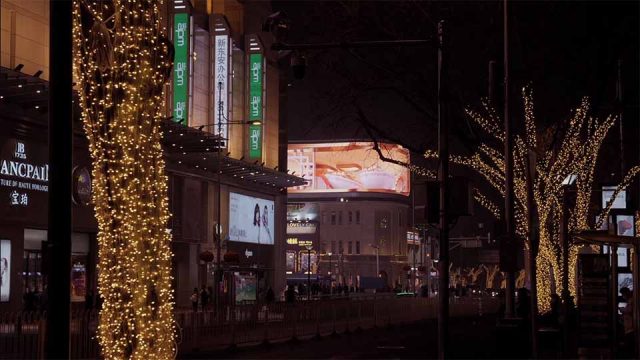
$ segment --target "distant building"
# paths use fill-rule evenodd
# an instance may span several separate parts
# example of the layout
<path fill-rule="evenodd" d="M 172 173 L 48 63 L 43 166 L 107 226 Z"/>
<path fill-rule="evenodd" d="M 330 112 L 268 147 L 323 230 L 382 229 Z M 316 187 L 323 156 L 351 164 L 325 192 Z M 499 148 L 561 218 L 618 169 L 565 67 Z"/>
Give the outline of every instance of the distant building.
<path fill-rule="evenodd" d="M 288 197 L 287 258 L 287 271 L 289 282 L 305 281 L 310 257 L 313 281 L 358 287 L 362 277 L 382 277 L 387 285 L 392 288 L 397 284 L 404 289 L 408 287 L 407 229 L 410 225 L 409 213 L 410 173 L 406 167 L 381 160 L 372 142 L 336 142 L 326 143 L 289 144 L 288 157 L 288 169 L 307 180 L 307 185 L 290 188 Z M 400 146 L 393 144 L 379 144 L 384 155 L 399 161 L 409 163 L 409 152 Z M 312 253 L 302 247 L 301 243 L 312 248 Z"/>

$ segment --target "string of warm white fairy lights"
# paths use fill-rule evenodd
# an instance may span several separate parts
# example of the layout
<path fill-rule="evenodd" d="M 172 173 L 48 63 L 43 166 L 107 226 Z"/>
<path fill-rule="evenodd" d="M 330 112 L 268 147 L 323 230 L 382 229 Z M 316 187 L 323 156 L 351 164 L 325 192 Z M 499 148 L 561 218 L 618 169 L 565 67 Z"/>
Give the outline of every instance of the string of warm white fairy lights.
<path fill-rule="evenodd" d="M 561 295 L 562 287 L 560 276 L 563 272 L 562 244 L 560 240 L 560 218 L 562 209 L 563 181 L 570 174 L 577 175 L 575 186 L 576 202 L 569 209 L 568 227 L 571 232 L 590 228 L 590 204 L 593 188 L 595 167 L 601 146 L 609 130 L 617 119 L 611 116 L 602 121 L 589 116 L 589 102 L 585 97 L 569 121 L 569 126 L 560 145 L 538 154 L 538 132 L 536 125 L 532 90 L 527 87 L 522 89 L 524 105 L 525 131 L 524 137 L 516 136 L 514 140 L 514 181 L 516 234 L 525 240 L 525 247 L 529 247 L 527 236 L 528 232 L 527 181 L 529 152 L 536 152 L 539 156 L 533 181 L 533 203 L 537 210 L 539 221 L 539 252 L 537 256 L 537 277 L 539 308 L 543 312 L 550 309 L 550 299 L 553 292 Z M 498 142 L 495 148 L 484 143 L 470 156 L 451 156 L 452 163 L 468 167 L 480 174 L 498 193 L 504 196 L 504 162 L 501 150 L 504 139 L 504 133 L 495 111 L 487 101 L 482 101 L 484 114 L 471 110 L 466 110 L 466 114 L 484 131 L 490 136 L 492 142 Z M 635 176 L 640 173 L 640 166 L 630 170 L 613 194 L 607 207 L 603 209 L 596 224 L 596 229 L 606 219 L 612 204 L 619 191 L 624 190 Z M 500 210 L 475 189 L 473 198 L 493 214 L 498 215 Z M 577 246 L 569 245 L 569 274 L 575 273 L 578 250 Z M 569 276 L 569 290 L 575 295 L 575 277 Z M 437 159 L 437 152 L 427 151 L 424 156 L 430 159 Z"/>
<path fill-rule="evenodd" d="M 174 332 L 170 237 L 166 230 L 168 218 L 167 179 L 162 155 L 160 121 L 164 104 L 163 89 L 172 69 L 171 45 L 162 35 L 166 33 L 159 20 L 159 1 L 148 0 L 74 1 L 74 63 L 85 130 L 92 159 L 93 202 L 98 226 L 98 289 L 103 300 L 97 334 L 104 359 L 169 359 L 174 355 Z"/>

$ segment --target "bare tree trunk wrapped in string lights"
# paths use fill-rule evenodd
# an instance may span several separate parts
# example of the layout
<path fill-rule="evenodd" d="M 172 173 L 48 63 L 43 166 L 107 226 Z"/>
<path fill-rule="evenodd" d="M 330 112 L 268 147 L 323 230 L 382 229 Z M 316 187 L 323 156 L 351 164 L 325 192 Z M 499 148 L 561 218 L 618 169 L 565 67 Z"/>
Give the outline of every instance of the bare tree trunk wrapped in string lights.
<path fill-rule="evenodd" d="M 175 353 L 170 238 L 166 230 L 168 218 L 167 180 L 162 152 L 160 124 L 164 102 L 163 88 L 171 73 L 173 47 L 166 38 L 159 17 L 159 1 L 148 0 L 110 1 L 74 1 L 74 61 L 83 120 L 93 164 L 93 201 L 99 228 L 98 238 L 99 250 L 98 281 L 99 293 L 103 300 L 99 318 L 98 337 L 103 356 L 108 359 L 171 359 Z"/>
<path fill-rule="evenodd" d="M 595 221 L 590 206 L 593 189 L 594 173 L 600 148 L 608 132 L 617 119 L 612 115 L 601 121 L 589 115 L 589 101 L 585 98 L 574 112 L 562 139 L 556 145 L 549 141 L 545 144 L 538 142 L 543 137 L 536 127 L 531 89 L 523 88 L 525 130 L 524 136 L 516 136 L 514 150 L 514 179 L 516 234 L 525 240 L 525 247 L 529 248 L 528 236 L 527 178 L 530 174 L 527 169 L 529 151 L 536 152 L 538 159 L 534 183 L 534 203 L 539 217 L 539 251 L 536 259 L 537 269 L 538 301 L 541 312 L 549 310 L 552 291 L 560 295 L 562 291 L 561 277 L 563 266 L 562 243 L 560 239 L 560 219 L 562 208 L 562 182 L 570 174 L 577 176 L 575 204 L 569 210 L 569 232 L 599 228 L 606 219 L 612 204 L 618 193 L 626 188 L 640 171 L 640 165 L 631 168 L 614 192 L 606 208 L 602 210 Z M 504 148 L 504 132 L 500 125 L 499 117 L 487 102 L 483 102 L 484 114 L 467 109 L 469 117 L 490 136 L 489 141 L 480 145 L 477 151 L 469 156 L 451 156 L 451 162 L 471 168 L 483 177 L 493 189 L 504 196 L 504 155 L 499 149 Z M 500 207 L 474 189 L 474 199 L 498 218 Z M 577 246 L 569 245 L 569 274 L 575 274 L 578 250 Z M 575 295 L 575 277 L 569 275 L 569 286 L 571 294 Z M 428 150 L 424 157 L 437 158 L 437 153 Z"/>

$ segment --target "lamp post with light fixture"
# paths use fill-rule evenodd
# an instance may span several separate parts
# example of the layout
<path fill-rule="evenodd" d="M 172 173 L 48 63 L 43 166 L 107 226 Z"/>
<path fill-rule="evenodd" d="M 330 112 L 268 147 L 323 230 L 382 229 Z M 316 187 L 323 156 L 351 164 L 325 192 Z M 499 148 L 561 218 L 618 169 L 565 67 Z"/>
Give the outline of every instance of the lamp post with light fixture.
<path fill-rule="evenodd" d="M 562 185 L 560 220 L 560 232 L 562 247 L 563 264 L 562 275 L 562 284 L 563 288 L 561 293 L 562 301 L 562 314 L 564 321 L 562 329 L 563 339 L 563 347 L 565 355 L 568 355 L 569 333 L 569 320 L 568 322 L 569 308 L 574 304 L 570 304 L 571 300 L 571 296 L 569 288 L 569 282 L 568 259 L 569 253 L 568 249 L 570 241 L 569 237 L 570 237 L 568 228 L 569 216 L 567 205 L 568 195 L 577 180 L 577 175 L 570 174 L 563 180 Z"/>
<path fill-rule="evenodd" d="M 376 277 L 379 277 L 380 273 L 379 264 L 379 250 L 380 246 L 378 245 L 376 245 L 370 244 L 371 247 L 375 249 L 376 253 Z"/>
<path fill-rule="evenodd" d="M 327 254 L 329 257 L 329 268 L 328 273 L 330 282 L 329 286 L 330 290 L 330 295 L 332 295 L 333 276 L 332 275 L 332 252 L 328 252 Z"/>
<path fill-rule="evenodd" d="M 311 300 L 311 253 L 312 245 L 306 245 L 308 262 L 307 267 L 307 300 Z"/>

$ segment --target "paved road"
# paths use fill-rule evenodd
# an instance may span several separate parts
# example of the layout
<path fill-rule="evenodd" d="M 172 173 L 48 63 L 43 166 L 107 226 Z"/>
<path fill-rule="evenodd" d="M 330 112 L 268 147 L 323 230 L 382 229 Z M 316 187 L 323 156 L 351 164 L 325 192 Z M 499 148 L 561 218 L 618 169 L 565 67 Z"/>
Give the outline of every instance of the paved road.
<path fill-rule="evenodd" d="M 435 358 L 437 353 L 436 320 L 430 320 L 408 325 L 374 329 L 350 334 L 344 334 L 337 337 L 325 337 L 319 340 L 303 340 L 296 343 L 281 343 L 268 346 L 260 346 L 241 348 L 232 351 L 180 355 L 186 359 L 212 358 L 247 359 L 385 359 L 389 358 L 400 359 L 414 359 Z M 498 357 L 521 357 L 525 354 L 518 356 L 526 345 L 521 339 L 519 344 L 513 339 L 507 342 L 503 339 L 499 342 L 496 327 L 496 319 L 493 315 L 476 318 L 452 318 L 450 326 L 451 345 L 451 358 L 492 359 Z M 507 353 L 503 350 L 509 344 L 516 352 Z"/>

